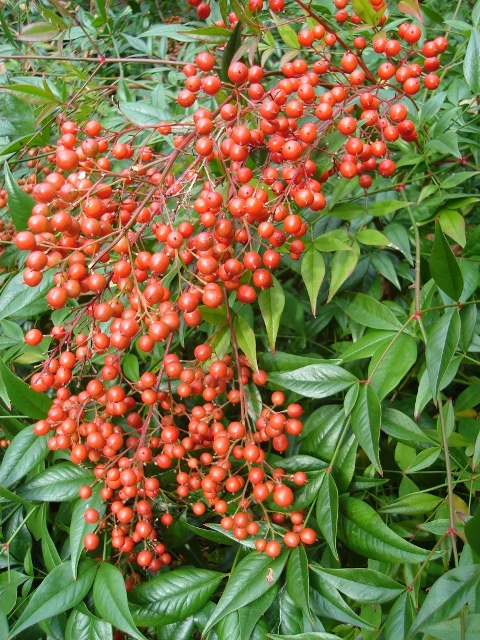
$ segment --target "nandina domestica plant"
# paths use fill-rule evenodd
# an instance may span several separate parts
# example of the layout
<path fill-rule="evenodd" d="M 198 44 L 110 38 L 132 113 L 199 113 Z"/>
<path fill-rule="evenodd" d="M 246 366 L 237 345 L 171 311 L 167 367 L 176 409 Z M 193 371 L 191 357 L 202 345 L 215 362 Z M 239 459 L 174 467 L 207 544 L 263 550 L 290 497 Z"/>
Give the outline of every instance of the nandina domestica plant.
<path fill-rule="evenodd" d="M 0 628 L 4 637 L 95 638 L 383 639 L 472 637 L 479 627 L 476 594 L 480 577 L 477 502 L 480 439 L 477 419 L 479 330 L 477 320 L 479 243 L 476 176 L 479 171 L 477 113 L 480 8 L 458 5 L 444 21 L 432 3 L 361 0 L 325 0 L 309 4 L 297 0 L 190 2 L 176 9 L 150 2 L 111 5 L 100 0 L 73 6 L 43 1 L 5 9 L 2 100 L 4 173 L 0 305 L 0 414 L 4 455 L 0 469 L 2 525 Z"/>

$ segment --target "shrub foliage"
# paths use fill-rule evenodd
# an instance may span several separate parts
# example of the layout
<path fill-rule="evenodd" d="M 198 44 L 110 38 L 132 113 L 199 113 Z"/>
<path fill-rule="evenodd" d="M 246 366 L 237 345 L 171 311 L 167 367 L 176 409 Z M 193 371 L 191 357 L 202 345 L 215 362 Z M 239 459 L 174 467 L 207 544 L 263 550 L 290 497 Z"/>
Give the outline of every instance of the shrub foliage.
<path fill-rule="evenodd" d="M 369 0 L 219 0 L 164 3 L 151 0 L 58 2 L 39 0 L 26 4 L 2 3 L 0 154 L 3 168 L 0 196 L 0 638 L 73 640 L 144 639 L 402 640 L 476 638 L 480 635 L 479 378 L 480 327 L 477 318 L 480 246 L 478 206 L 480 55 L 480 4 Z"/>

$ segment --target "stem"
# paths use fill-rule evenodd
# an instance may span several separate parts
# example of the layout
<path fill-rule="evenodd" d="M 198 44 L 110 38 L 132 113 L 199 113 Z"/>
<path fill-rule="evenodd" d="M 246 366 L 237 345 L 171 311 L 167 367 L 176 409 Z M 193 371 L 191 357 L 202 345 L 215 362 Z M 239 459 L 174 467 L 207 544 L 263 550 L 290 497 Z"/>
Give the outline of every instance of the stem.
<path fill-rule="evenodd" d="M 20 54 L 4 55 L 0 54 L 0 60 L 47 60 L 71 62 L 79 62 L 103 64 L 112 63 L 130 63 L 134 62 L 144 64 L 162 64 L 174 66 L 179 66 L 183 67 L 186 63 L 179 61 L 174 61 L 166 59 L 146 58 L 103 57 L 84 57 L 53 55 L 32 55 Z"/>
<path fill-rule="evenodd" d="M 455 525 L 455 513 L 453 501 L 453 491 L 454 493 L 452 478 L 450 457 L 447 432 L 444 413 L 444 409 L 440 393 L 437 393 L 437 403 L 439 411 L 439 416 L 443 446 L 445 457 L 447 481 L 447 489 L 449 508 L 449 518 L 450 526 L 447 533 L 451 538 L 454 557 L 456 567 L 458 567 L 458 554 L 456 537 L 457 535 Z"/>
<path fill-rule="evenodd" d="M 247 406 L 248 402 L 244 386 L 242 380 L 240 356 L 236 339 L 234 326 L 231 311 L 228 300 L 228 293 L 226 289 L 224 289 L 224 296 L 227 319 L 231 336 L 232 343 L 234 354 L 237 371 L 238 383 L 241 402 L 240 401 L 241 411 L 241 416 L 244 423 L 246 426 L 248 419 L 248 411 Z"/>
<path fill-rule="evenodd" d="M 18 534 L 23 526 L 28 520 L 31 516 L 38 508 L 38 506 L 35 506 L 31 509 L 30 509 L 26 515 L 11 536 L 6 542 L 2 544 L 2 548 L 0 550 L 0 555 L 2 555 L 4 551 L 7 551 L 11 543 Z"/>
<path fill-rule="evenodd" d="M 387 346 L 384 352 L 375 365 L 369 377 L 370 382 L 375 373 L 388 352 L 395 342 L 403 332 L 413 318 L 409 317 L 402 326 L 393 337 Z"/>
<path fill-rule="evenodd" d="M 410 591 L 412 591 L 414 586 L 417 581 L 421 576 L 424 570 L 431 560 L 435 553 L 437 549 L 445 539 L 449 533 L 445 533 L 439 538 L 427 557 L 423 562 L 420 567 L 417 573 L 414 577 L 411 583 L 407 588 Z"/>
<path fill-rule="evenodd" d="M 179 156 L 197 136 L 195 129 L 188 134 L 182 142 L 180 146 L 171 153 L 165 166 L 163 169 L 159 183 L 152 186 L 143 199 L 132 214 L 130 221 L 125 226 L 121 228 L 117 236 L 108 244 L 106 248 L 102 249 L 89 266 L 90 269 L 101 260 L 102 257 L 111 250 L 122 236 L 136 224 L 138 217 L 146 204 L 150 199 L 158 188 L 158 184 L 162 184 L 171 168 Z M 217 108 L 213 114 L 214 119 L 219 114 L 222 106 L 231 102 L 235 94 L 231 93 Z"/>
<path fill-rule="evenodd" d="M 427 336 L 423 324 L 421 314 L 420 294 L 421 286 L 421 254 L 420 235 L 418 229 L 410 204 L 408 203 L 404 189 L 402 189 L 401 194 L 406 206 L 411 223 L 413 228 L 415 240 L 415 276 L 414 289 L 415 311 L 414 316 L 420 327 L 425 344 L 427 341 Z"/>
<path fill-rule="evenodd" d="M 144 445 L 145 439 L 148 431 L 155 407 L 155 403 L 150 406 L 147 414 L 144 419 L 143 424 L 141 430 L 137 452 L 138 448 Z M 153 389 L 158 393 L 163 376 L 165 366 L 162 358 L 162 363 L 159 371 L 157 375 L 157 379 Z M 173 332 L 167 340 L 165 348 L 165 356 L 169 353 L 170 349 L 173 339 Z"/>

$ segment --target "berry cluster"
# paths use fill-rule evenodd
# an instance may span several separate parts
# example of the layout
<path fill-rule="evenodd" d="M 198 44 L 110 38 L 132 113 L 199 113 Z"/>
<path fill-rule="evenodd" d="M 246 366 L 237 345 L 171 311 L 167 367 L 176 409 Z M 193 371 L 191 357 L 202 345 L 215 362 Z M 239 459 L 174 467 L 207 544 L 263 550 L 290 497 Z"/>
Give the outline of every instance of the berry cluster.
<path fill-rule="evenodd" d="M 95 508 L 86 509 L 85 520 L 99 528 L 85 537 L 86 550 L 95 550 L 107 534 L 112 555 L 154 572 L 173 561 L 161 539 L 161 529 L 172 524 L 174 515 L 186 508 L 203 520 L 219 516 L 222 528 L 240 541 L 254 535 L 256 548 L 275 558 L 284 545 L 314 544 L 317 535 L 302 510 L 295 507 L 295 490 L 309 481 L 303 469 L 289 474 L 272 461 L 271 451 L 281 455 L 302 429 L 302 405 L 288 402 L 282 390 L 264 391 L 269 375 L 241 351 L 234 319 L 242 304 L 254 304 L 259 293 L 272 287 L 284 254 L 297 261 L 302 256 L 309 221 L 326 206 L 325 185 L 334 175 L 357 180 L 366 191 L 377 173 L 386 179 L 395 173 L 392 145 L 398 138 L 413 143 L 419 135 L 408 116 L 410 99 L 422 88 L 435 89 L 438 85 L 439 56 L 448 45 L 442 36 L 417 47 L 422 32 L 416 24 L 402 24 L 393 38 L 373 29 L 370 40 L 353 34 L 349 45 L 317 15 L 315 26 L 297 31 L 302 54 L 281 66 L 281 77 L 238 60 L 228 66 L 228 79 L 221 80 L 215 55 L 204 50 L 182 68 L 185 86 L 178 94 L 178 105 L 190 110 L 182 122 L 162 122 L 153 127 L 126 127 L 122 132 L 106 130 L 97 119 L 83 124 L 63 120 L 57 142 L 29 165 L 35 171 L 22 185 L 36 200 L 26 229 L 14 235 L 15 246 L 28 252 L 23 281 L 34 288 L 52 268 L 55 281 L 46 298 L 52 310 L 65 310 L 64 319 L 50 330 L 54 343 L 41 369 L 31 377 L 31 388 L 55 395 L 49 415 L 35 424 L 35 434 L 48 437 L 49 449 L 69 452 L 72 463 L 93 467 L 92 484 L 101 484 L 100 497 L 109 504 L 105 517 Z M 346 12 L 346 1 L 335 0 L 337 23 L 359 20 Z M 34 328 L 24 336 L 28 345 L 40 344 L 43 334 Z M 281 12 L 283 0 L 270 0 L 270 9 Z M 81 499 L 91 498 L 92 486 L 80 489 Z M 335 150 L 327 145 L 334 135 L 341 139 Z M 262 10 L 262 2 L 249 3 L 251 12 Z M 215 322 L 204 322 L 215 312 Z"/>

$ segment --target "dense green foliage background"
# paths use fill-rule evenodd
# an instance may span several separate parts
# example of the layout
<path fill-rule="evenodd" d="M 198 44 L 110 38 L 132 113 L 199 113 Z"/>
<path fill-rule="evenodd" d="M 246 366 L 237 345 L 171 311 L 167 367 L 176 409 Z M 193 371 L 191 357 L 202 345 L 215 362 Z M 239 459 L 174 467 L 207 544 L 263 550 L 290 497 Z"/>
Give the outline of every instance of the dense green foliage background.
<path fill-rule="evenodd" d="M 30 206 L 18 184 L 32 172 L 30 151 L 49 146 L 58 138 L 57 118 L 64 115 L 81 125 L 95 116 L 110 131 L 136 130 L 134 145 L 143 145 L 153 124 L 190 120 L 195 107 L 186 110 L 176 102 L 185 80 L 179 70 L 201 50 L 229 46 L 231 34 L 198 21 L 194 10 L 181 2 L 37 1 L 25 3 L 2 2 L 0 58 L 0 163 L 3 167 L 0 253 L 0 425 L 2 442 L 0 480 L 0 638 L 102 639 L 126 637 L 189 640 L 209 631 L 208 639 L 347 640 L 473 640 L 480 637 L 480 465 L 479 286 L 480 229 L 478 176 L 480 172 L 480 3 L 422 2 L 423 28 L 433 37 L 448 33 L 449 49 L 442 55 L 441 86 L 433 93 L 419 92 L 408 112 L 419 133 L 418 143 L 395 142 L 397 172 L 390 178 L 376 178 L 367 195 L 356 180 L 336 178 L 325 186 L 326 210 L 304 214 L 310 228 L 300 262 L 285 256 L 275 274 L 280 290 L 269 306 L 237 306 L 239 345 L 270 374 L 266 393 L 283 388 L 290 402 L 302 402 L 305 427 L 281 458 L 269 451 L 272 464 L 308 473 L 308 482 L 298 493 L 293 507 L 304 510 L 319 539 L 315 545 L 284 550 L 274 559 L 255 551 L 252 539 L 238 541 L 220 527 L 215 512 L 198 518 L 172 500 L 174 524 L 162 528 L 162 538 L 174 561 L 157 575 L 143 570 L 141 584 L 127 594 L 122 573 L 115 563 L 97 561 L 108 549 L 86 554 L 81 543 L 86 530 L 78 488 L 93 481 L 89 465 L 73 465 L 65 452 L 49 452 L 46 437 L 33 435 L 32 423 L 45 417 L 53 393 L 37 394 L 26 384 L 51 345 L 50 330 L 76 311 L 76 301 L 53 313 L 44 301 L 54 275 L 48 271 L 38 288 L 26 288 L 21 277 L 26 255 L 12 243 L 13 230 L 25 228 Z M 287 2 L 289 25 L 265 9 L 254 18 L 236 1 L 211 1 L 210 25 L 232 11 L 243 17 L 243 60 L 250 56 L 273 77 L 297 45 L 291 34 L 303 25 L 302 11 L 295 2 Z M 199 328 L 187 329 L 175 344 L 179 352 L 212 335 L 220 320 L 211 312 Z M 335 24 L 331 0 L 317 0 L 309 6 L 330 24 Z M 133 346 L 127 355 L 134 372 L 148 370 L 150 361 Z M 24 333 L 35 325 L 46 336 L 38 346 L 25 346 Z M 165 155 L 174 149 L 172 136 L 166 141 L 152 140 Z M 342 142 L 332 134 L 331 148 Z"/>

